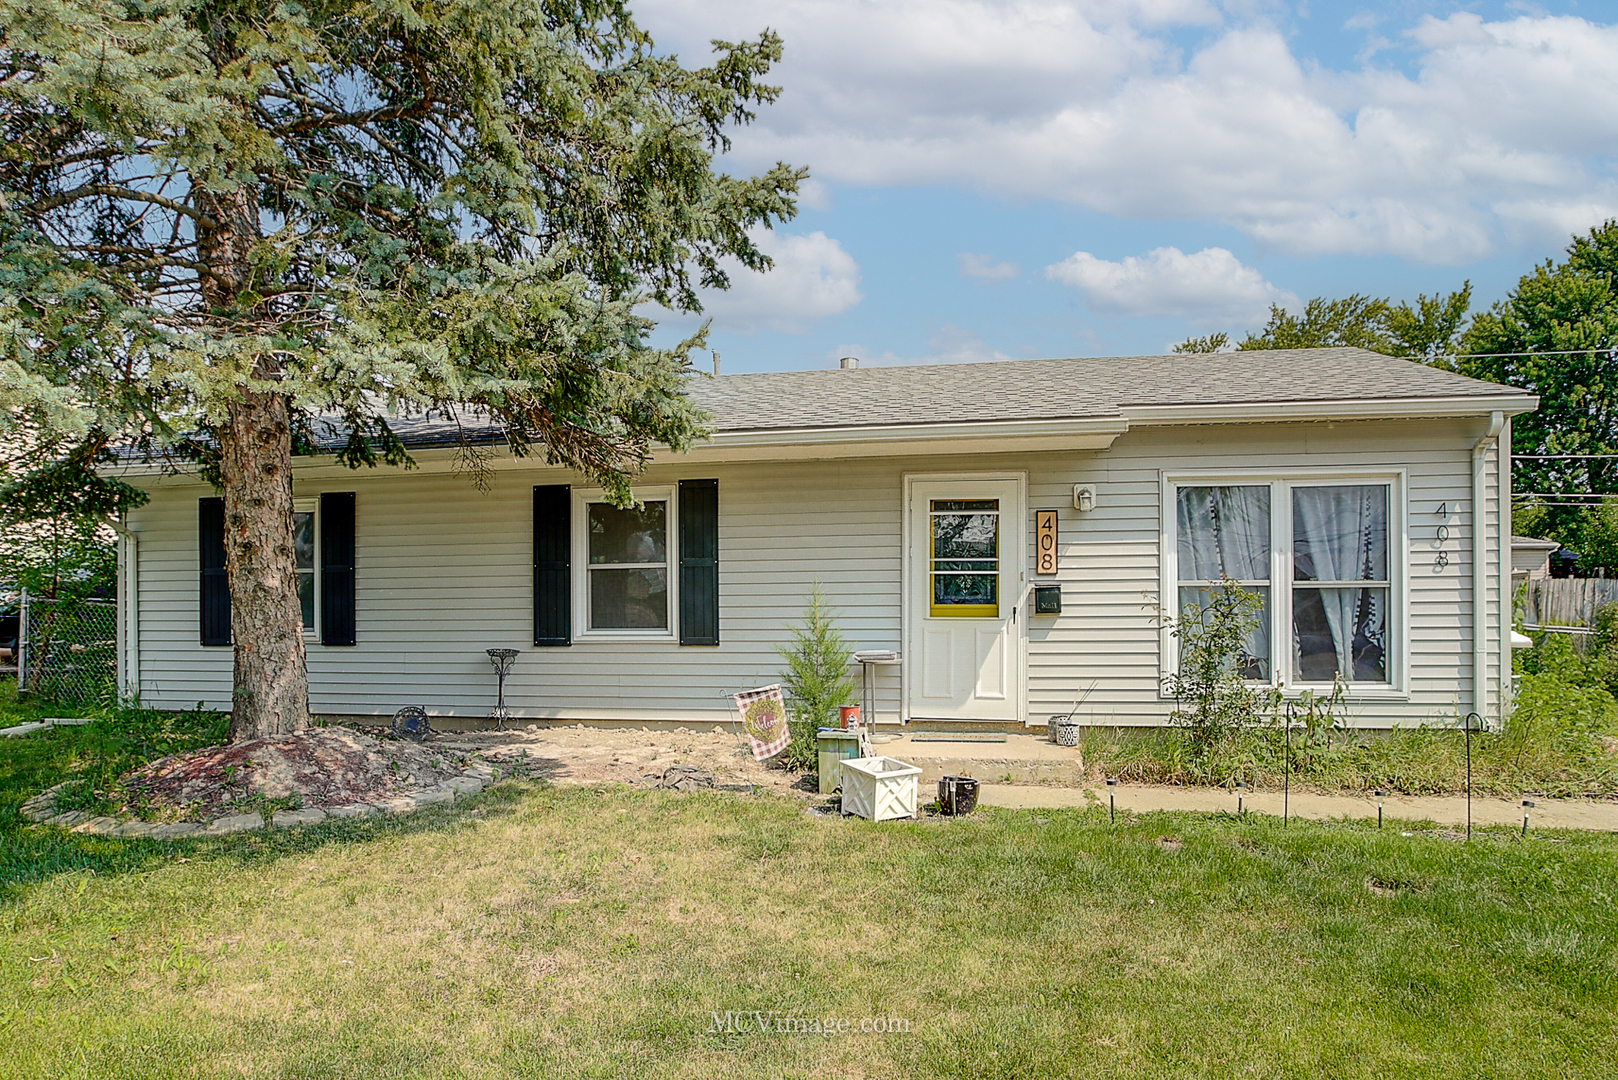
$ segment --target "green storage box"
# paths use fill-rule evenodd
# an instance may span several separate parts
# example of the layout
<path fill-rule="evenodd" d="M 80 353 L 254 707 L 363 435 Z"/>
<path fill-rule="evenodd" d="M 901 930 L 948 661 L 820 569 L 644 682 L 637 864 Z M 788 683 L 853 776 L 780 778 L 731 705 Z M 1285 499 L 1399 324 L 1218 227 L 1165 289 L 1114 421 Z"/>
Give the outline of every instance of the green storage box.
<path fill-rule="evenodd" d="M 860 757 L 858 731 L 835 728 L 820 728 L 817 733 L 818 765 L 818 789 L 821 794 L 831 794 L 842 784 L 842 761 Z"/>

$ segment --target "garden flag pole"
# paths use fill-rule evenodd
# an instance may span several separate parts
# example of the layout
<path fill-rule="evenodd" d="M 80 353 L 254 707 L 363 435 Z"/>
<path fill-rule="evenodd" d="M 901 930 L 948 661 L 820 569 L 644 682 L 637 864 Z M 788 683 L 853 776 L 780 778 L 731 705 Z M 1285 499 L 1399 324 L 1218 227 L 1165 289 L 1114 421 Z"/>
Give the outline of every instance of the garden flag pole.
<path fill-rule="evenodd" d="M 731 695 L 741 719 L 742 725 L 752 749 L 755 760 L 764 761 L 783 751 L 789 743 L 789 733 L 781 688 L 778 683 L 764 687 Z"/>

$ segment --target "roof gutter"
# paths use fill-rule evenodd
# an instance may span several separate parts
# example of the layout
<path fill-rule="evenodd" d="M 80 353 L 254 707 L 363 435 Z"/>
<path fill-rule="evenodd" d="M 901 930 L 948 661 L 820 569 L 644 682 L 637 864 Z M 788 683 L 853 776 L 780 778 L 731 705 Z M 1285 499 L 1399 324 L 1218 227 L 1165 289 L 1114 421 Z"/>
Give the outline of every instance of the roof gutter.
<path fill-rule="evenodd" d="M 1132 426 L 1228 422 L 1239 423 L 1299 421 L 1371 420 L 1502 414 L 1511 416 L 1535 410 L 1539 398 L 1525 394 L 1494 394 L 1400 399 L 1373 398 L 1337 400 L 1261 401 L 1240 403 L 1164 405 L 1125 405 L 1120 408 Z"/>
<path fill-rule="evenodd" d="M 1487 656 L 1486 639 L 1487 623 L 1486 600 L 1487 568 L 1485 563 L 1487 546 L 1484 480 L 1484 465 L 1490 443 L 1497 440 L 1505 424 L 1505 413 L 1499 410 L 1491 412 L 1487 432 L 1475 442 L 1472 451 L 1472 481 L 1471 502 L 1472 512 L 1473 658 L 1473 709 L 1483 723 L 1487 724 Z M 1501 520 L 1504 525 L 1509 493 L 1501 492 Z M 1504 597 L 1502 597 L 1502 613 L 1504 617 Z"/>
<path fill-rule="evenodd" d="M 682 455 L 661 449 L 657 455 L 660 462 L 738 460 L 801 460 L 901 456 L 911 454 L 965 453 L 999 453 L 1062 450 L 1105 450 L 1130 428 L 1129 422 L 1120 416 L 1112 417 L 765 429 L 715 433 Z"/>

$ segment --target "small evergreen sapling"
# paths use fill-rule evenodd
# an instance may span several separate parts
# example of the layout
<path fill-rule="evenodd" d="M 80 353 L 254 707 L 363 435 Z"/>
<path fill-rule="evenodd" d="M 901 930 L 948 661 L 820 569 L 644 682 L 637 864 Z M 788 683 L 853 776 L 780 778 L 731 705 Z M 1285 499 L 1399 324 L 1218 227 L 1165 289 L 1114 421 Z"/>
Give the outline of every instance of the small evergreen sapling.
<path fill-rule="evenodd" d="M 809 593 L 801 624 L 789 627 L 793 639 L 790 647 L 783 646 L 776 649 L 788 664 L 783 680 L 789 711 L 790 742 L 784 760 L 790 768 L 807 769 L 817 765 L 817 728 L 828 723 L 837 707 L 852 700 L 856 686 L 849 674 L 853 653 L 835 626 L 835 613 L 827 604 L 823 590 L 817 582 Z"/>

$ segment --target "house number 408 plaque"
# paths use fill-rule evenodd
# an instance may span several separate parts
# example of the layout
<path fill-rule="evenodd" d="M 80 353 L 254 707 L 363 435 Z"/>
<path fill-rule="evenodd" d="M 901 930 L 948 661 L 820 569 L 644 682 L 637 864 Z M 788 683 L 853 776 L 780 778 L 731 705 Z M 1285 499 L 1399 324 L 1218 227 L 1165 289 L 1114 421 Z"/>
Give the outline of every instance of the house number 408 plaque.
<path fill-rule="evenodd" d="M 1035 573 L 1039 576 L 1053 576 L 1057 574 L 1058 515 L 1056 510 L 1037 510 L 1036 515 L 1036 564 Z"/>

